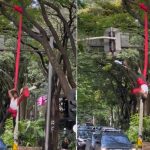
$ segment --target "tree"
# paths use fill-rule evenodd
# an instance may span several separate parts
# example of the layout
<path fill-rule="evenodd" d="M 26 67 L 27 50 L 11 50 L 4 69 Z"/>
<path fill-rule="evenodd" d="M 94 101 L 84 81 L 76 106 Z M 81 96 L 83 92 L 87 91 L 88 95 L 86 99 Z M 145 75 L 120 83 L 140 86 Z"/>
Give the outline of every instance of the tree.
<path fill-rule="evenodd" d="M 66 1 L 68 2 L 60 1 L 55 1 L 51 2 L 43 0 L 39 0 L 37 4 L 37 7 L 33 7 L 33 3 L 29 1 L 25 2 L 19 1 L 19 5 L 21 5 L 23 9 L 23 18 L 24 16 L 23 31 L 25 32 L 31 37 L 35 40 L 40 43 L 40 44 L 44 49 L 45 50 L 49 60 L 51 63 L 59 79 L 62 88 L 66 96 L 67 96 L 70 90 L 70 87 L 75 88 L 75 82 L 73 78 L 71 65 L 69 57 L 69 55 L 73 54 L 72 57 L 74 61 L 72 62 L 75 62 L 76 54 L 76 48 L 74 39 L 73 34 L 75 30 L 75 12 L 76 6 L 75 1 Z M 18 4 L 15 1 L 11 3 L 10 3 L 2 1 L 0 2 L 1 6 L 1 13 L 9 20 L 13 22 L 15 26 L 18 26 L 18 18 L 16 18 L 16 12 L 12 12 L 12 8 L 14 4 Z M 49 43 L 49 33 L 50 31 L 55 40 L 57 46 L 57 50 L 53 50 Z M 62 25 L 58 27 L 60 31 L 56 30 L 56 26 L 54 24 L 58 22 Z M 63 71 L 62 65 L 59 63 L 63 61 L 63 65 L 65 69 L 65 71 Z M 70 41 L 70 49 L 68 46 L 68 41 Z M 60 55 L 58 61 L 58 58 L 56 52 Z M 52 19 L 55 15 L 55 21 Z M 63 15 L 64 11 L 66 14 L 66 16 Z M 40 24 L 38 21 L 39 19 L 41 22 Z"/>
<path fill-rule="evenodd" d="M 106 114 L 106 120 L 111 116 L 113 122 L 117 127 L 120 126 L 125 129 L 129 128 L 130 116 L 131 114 L 135 114 L 137 112 L 138 104 L 138 98 L 130 94 L 130 90 L 136 85 L 134 78 L 123 66 L 115 64 L 114 61 L 116 59 L 121 60 L 125 60 L 128 62 L 128 66 L 133 69 L 133 71 L 137 72 L 138 68 L 142 68 L 143 61 L 143 57 L 142 48 L 136 49 L 131 48 L 129 49 L 124 49 L 114 57 L 108 56 L 104 52 L 102 47 L 95 48 L 87 47 L 85 42 L 80 41 L 78 44 L 79 50 L 78 79 L 79 86 L 78 103 L 78 116 L 80 116 L 81 120 L 84 119 L 84 114 L 89 114 L 91 117 L 92 112 L 90 108 L 92 108 L 93 112 Z M 99 36 L 103 36 L 105 29 L 110 27 L 114 27 L 119 28 L 122 32 L 126 32 L 130 33 L 130 41 L 131 45 L 143 45 L 143 27 L 139 25 L 133 16 L 129 14 L 120 1 L 97 1 L 95 0 L 91 3 L 85 3 L 83 8 L 80 6 L 78 19 L 79 37 L 81 39 L 86 37 Z M 81 105 L 87 105 L 87 111 L 83 112 L 82 110 L 83 108 Z M 102 108 L 109 108 L 109 112 L 107 114 Z M 98 108 L 98 104 L 100 104 L 101 108 L 95 109 L 96 104 Z M 100 95 L 97 102 L 96 99 L 96 95 Z M 99 114 L 99 119 L 103 116 Z M 106 122 L 103 120 L 104 124 Z M 86 90 L 88 91 L 86 94 Z"/>
<path fill-rule="evenodd" d="M 14 37 L 16 38 L 16 34 L 18 25 L 19 18 L 18 17 L 18 13 L 12 10 L 13 5 L 20 5 L 23 9 L 23 31 L 24 31 L 22 40 L 22 44 L 25 45 L 27 50 L 33 51 L 34 54 L 38 54 L 40 61 L 38 58 L 38 64 L 40 64 L 40 69 L 42 70 L 44 76 L 41 77 L 34 67 L 37 67 L 37 64 L 27 68 L 27 73 L 29 77 L 28 84 L 32 86 L 32 85 L 36 84 L 39 89 L 39 85 L 43 84 L 42 77 L 47 79 L 48 67 L 48 62 L 51 63 L 54 70 L 53 78 L 52 93 L 52 107 L 53 105 L 52 117 L 55 121 L 56 125 L 54 132 L 56 139 L 52 139 L 51 141 L 54 145 L 53 149 L 56 149 L 57 145 L 58 128 L 59 118 L 59 96 L 62 91 L 67 98 L 71 89 L 76 87 L 75 78 L 76 53 L 75 36 L 75 32 L 76 28 L 75 24 L 76 16 L 76 3 L 74 0 L 70 1 L 69 0 L 65 1 L 61 0 L 53 1 L 40 0 L 36 1 L 30 1 L 22 2 L 21 0 L 16 2 L 15 0 L 10 2 L 9 0 L 7 1 L 0 1 L 1 7 L 0 11 L 1 13 L 1 31 L 4 35 L 4 31 L 5 32 L 9 33 L 11 38 Z M 54 46 L 54 50 L 49 43 L 50 41 L 50 36 L 53 36 L 55 41 Z M 23 76 L 19 78 L 21 83 L 20 86 L 26 83 L 26 78 Z M 26 58 L 23 56 L 24 61 L 27 58 L 32 57 L 36 60 L 35 56 L 30 54 Z M 32 75 L 38 73 L 37 78 L 32 76 Z M 13 68 L 12 70 L 11 78 L 13 79 Z M 21 68 L 24 71 L 25 66 Z M 36 80 L 40 80 L 41 79 L 40 83 Z M 35 63 L 34 60 L 30 62 Z M 33 69 L 32 71 L 28 69 Z M 26 38 L 23 37 L 26 36 Z"/>

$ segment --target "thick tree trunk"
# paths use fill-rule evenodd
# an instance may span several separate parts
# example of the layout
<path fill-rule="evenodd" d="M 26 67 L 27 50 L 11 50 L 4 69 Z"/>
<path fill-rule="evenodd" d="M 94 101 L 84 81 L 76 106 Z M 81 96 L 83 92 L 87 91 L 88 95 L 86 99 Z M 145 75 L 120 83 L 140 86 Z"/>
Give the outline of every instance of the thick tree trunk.
<path fill-rule="evenodd" d="M 69 92 L 70 92 L 71 88 L 65 74 L 64 73 L 62 69 L 62 67 L 57 61 L 53 53 L 49 44 L 46 39 L 43 41 L 43 46 L 48 56 L 49 60 L 53 67 L 59 79 L 61 85 L 64 92 L 65 96 L 68 96 Z"/>
<path fill-rule="evenodd" d="M 26 109 L 27 101 L 25 99 L 22 103 L 21 101 L 20 108 L 20 119 L 23 120 L 26 118 Z"/>

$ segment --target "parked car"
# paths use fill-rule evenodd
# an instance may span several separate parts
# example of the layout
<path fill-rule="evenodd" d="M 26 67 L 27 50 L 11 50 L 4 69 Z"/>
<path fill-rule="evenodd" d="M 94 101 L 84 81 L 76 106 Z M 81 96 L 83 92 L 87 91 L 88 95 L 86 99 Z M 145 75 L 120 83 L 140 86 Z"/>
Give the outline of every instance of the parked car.
<path fill-rule="evenodd" d="M 131 143 L 128 138 L 125 134 L 122 133 L 124 132 L 113 131 L 115 132 L 111 131 L 106 131 L 102 132 L 99 132 L 101 133 L 96 132 L 92 134 L 92 138 L 86 141 L 86 145 L 85 150 L 136 150 Z"/>
<path fill-rule="evenodd" d="M 117 129 L 113 127 L 103 127 L 99 130 L 102 132 L 109 131 L 122 131 L 119 129 Z"/>
<path fill-rule="evenodd" d="M 94 145 L 94 150 L 136 150 L 133 146 L 129 140 L 127 136 L 122 133 L 116 132 L 103 132 L 100 137 L 98 141 L 97 139 L 95 146 Z"/>

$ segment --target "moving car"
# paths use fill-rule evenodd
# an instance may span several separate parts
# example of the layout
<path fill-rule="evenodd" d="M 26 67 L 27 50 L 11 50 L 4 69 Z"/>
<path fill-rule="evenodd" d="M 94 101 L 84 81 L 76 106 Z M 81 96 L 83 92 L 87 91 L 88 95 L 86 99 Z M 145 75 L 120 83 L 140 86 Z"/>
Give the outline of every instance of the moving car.
<path fill-rule="evenodd" d="M 91 138 L 93 130 L 82 126 L 83 127 L 78 128 L 77 138 L 78 136 L 77 141 L 77 149 L 80 150 L 85 150 L 86 142 L 87 140 Z"/>
<path fill-rule="evenodd" d="M 0 139 L 0 150 L 7 150 L 7 147 L 4 143 L 2 139 Z"/>
<path fill-rule="evenodd" d="M 108 131 L 99 132 L 99 133 L 97 132 L 93 133 L 92 136 L 91 140 L 88 140 L 86 141 L 86 145 L 85 150 L 135 150 L 135 149 L 131 143 L 126 135 L 121 131 L 121 132 L 117 130 L 110 131 L 106 130 Z"/>
<path fill-rule="evenodd" d="M 121 132 L 121 129 L 117 129 L 113 127 L 102 127 L 100 131 L 103 132 Z"/>
<path fill-rule="evenodd" d="M 102 136 L 98 139 L 100 140 L 97 140 L 95 146 L 95 150 L 136 150 L 133 146 L 129 140 L 127 136 L 122 133 L 116 132 L 104 132 L 100 135 Z"/>

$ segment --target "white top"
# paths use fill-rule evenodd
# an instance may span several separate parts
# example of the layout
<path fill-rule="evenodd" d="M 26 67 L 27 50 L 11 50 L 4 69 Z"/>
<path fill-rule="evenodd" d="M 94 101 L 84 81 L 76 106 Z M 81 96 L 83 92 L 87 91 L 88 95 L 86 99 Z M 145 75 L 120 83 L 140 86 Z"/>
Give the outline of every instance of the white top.
<path fill-rule="evenodd" d="M 18 100 L 13 98 L 12 97 L 10 104 L 10 108 L 15 109 L 13 110 L 17 110 L 18 106 L 17 102 L 18 104 Z"/>
<path fill-rule="evenodd" d="M 144 92 L 148 92 L 148 86 L 145 84 L 143 84 L 142 83 L 141 88 Z"/>

